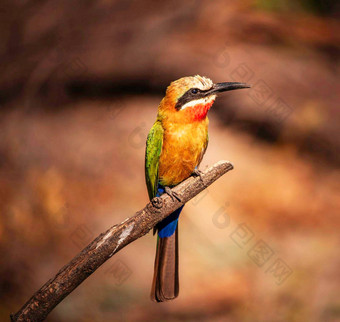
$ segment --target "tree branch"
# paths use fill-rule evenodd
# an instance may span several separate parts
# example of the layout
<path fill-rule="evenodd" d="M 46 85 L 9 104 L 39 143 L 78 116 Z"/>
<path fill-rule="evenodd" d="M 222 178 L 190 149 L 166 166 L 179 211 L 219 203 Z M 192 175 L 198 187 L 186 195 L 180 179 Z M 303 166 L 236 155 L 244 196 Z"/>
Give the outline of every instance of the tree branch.
<path fill-rule="evenodd" d="M 155 198 L 143 209 L 139 211 L 132 217 L 125 220 L 121 223 L 113 226 L 94 240 L 57 273 L 55 277 L 46 282 L 24 305 L 17 313 L 11 316 L 11 321 L 43 321 L 52 309 L 58 304 L 90 275 L 106 261 L 125 246 L 149 232 L 155 225 L 183 204 L 190 200 L 224 174 L 233 168 L 232 164 L 227 161 L 220 161 L 203 173 L 198 177 L 190 177 L 186 180 L 172 189 L 175 192 L 181 197 L 181 202 L 175 199 L 173 200 L 167 193 Z"/>

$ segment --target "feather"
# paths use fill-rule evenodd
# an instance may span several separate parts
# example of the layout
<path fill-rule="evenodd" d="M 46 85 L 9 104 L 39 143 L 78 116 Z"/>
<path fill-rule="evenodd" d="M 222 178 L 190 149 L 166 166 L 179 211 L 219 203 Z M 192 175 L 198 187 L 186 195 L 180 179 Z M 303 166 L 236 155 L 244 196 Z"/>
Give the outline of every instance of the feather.
<path fill-rule="evenodd" d="M 160 102 L 157 119 L 150 131 L 147 140 L 145 159 L 145 176 L 150 200 L 156 196 L 160 196 L 164 191 L 165 186 L 171 187 L 176 185 L 190 176 L 201 161 L 208 142 L 208 119 L 206 115 L 214 100 L 215 94 L 200 101 L 194 101 L 183 106 L 182 110 L 176 110 L 175 105 L 179 97 L 192 87 L 196 87 L 202 90 L 208 90 L 213 86 L 212 80 L 198 76 L 183 78 L 174 82 L 167 88 L 166 97 Z M 178 218 L 183 206 L 171 214 L 157 225 L 158 236 L 151 296 L 154 301 L 161 302 L 173 299 L 178 296 L 179 289 L 178 266 Z"/>
<path fill-rule="evenodd" d="M 177 297 L 179 292 L 178 262 L 178 225 L 175 232 L 172 236 L 163 238 L 158 238 L 155 262 L 153 282 L 151 292 L 151 298 L 153 301 L 160 302 L 171 300 Z"/>

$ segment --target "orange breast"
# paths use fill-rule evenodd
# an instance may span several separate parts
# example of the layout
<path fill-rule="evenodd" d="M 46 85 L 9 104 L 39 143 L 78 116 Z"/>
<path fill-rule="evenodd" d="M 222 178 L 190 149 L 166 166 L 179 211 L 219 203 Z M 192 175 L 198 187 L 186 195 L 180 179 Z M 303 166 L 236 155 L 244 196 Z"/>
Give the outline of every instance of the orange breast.
<path fill-rule="evenodd" d="M 162 152 L 160 157 L 159 172 L 160 183 L 165 186 L 172 186 L 177 184 L 189 177 L 201 161 L 207 146 L 208 140 L 207 134 L 208 124 L 208 119 L 206 118 L 199 122 L 195 122 L 188 124 L 164 124 L 165 131 L 164 134 Z"/>

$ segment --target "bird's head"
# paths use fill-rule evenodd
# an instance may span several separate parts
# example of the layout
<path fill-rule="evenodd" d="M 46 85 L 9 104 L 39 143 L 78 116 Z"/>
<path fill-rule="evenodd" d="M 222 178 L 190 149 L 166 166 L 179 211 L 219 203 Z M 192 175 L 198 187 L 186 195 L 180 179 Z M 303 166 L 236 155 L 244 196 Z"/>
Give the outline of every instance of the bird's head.
<path fill-rule="evenodd" d="M 184 77 L 172 82 L 168 87 L 166 91 L 166 95 L 161 102 L 159 108 L 159 114 L 160 118 L 166 118 L 173 122 L 181 122 L 179 123 L 198 121 L 205 118 L 218 93 L 236 89 L 249 88 L 250 86 L 244 83 L 232 82 L 214 83 L 208 78 L 197 75 L 195 76 Z"/>

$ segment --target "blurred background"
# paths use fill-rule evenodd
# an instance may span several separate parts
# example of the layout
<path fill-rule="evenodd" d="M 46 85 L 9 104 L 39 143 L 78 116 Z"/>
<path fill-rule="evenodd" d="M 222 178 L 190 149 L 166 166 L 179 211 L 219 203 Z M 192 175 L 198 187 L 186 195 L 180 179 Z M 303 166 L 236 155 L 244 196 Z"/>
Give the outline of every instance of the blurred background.
<path fill-rule="evenodd" d="M 253 84 L 250 90 L 234 91 L 220 96 L 210 112 L 210 141 L 201 169 L 222 159 L 230 160 L 236 168 L 186 205 L 180 219 L 180 295 L 175 301 L 159 304 L 150 301 L 149 296 L 152 278 L 156 240 L 151 233 L 125 248 L 107 262 L 56 307 L 46 320 L 53 321 L 334 321 L 340 320 L 339 193 L 339 5 L 333 0 L 276 1 L 259 0 L 229 1 L 216 0 L 120 1 L 3 1 L 0 6 L 0 251 L 0 320 L 8 320 L 9 313 L 17 311 L 36 290 L 100 233 L 144 207 L 148 200 L 144 179 L 144 151 L 146 136 L 156 117 L 157 107 L 169 82 L 181 77 L 198 74 L 210 77 L 214 82 L 239 81 Z"/>

